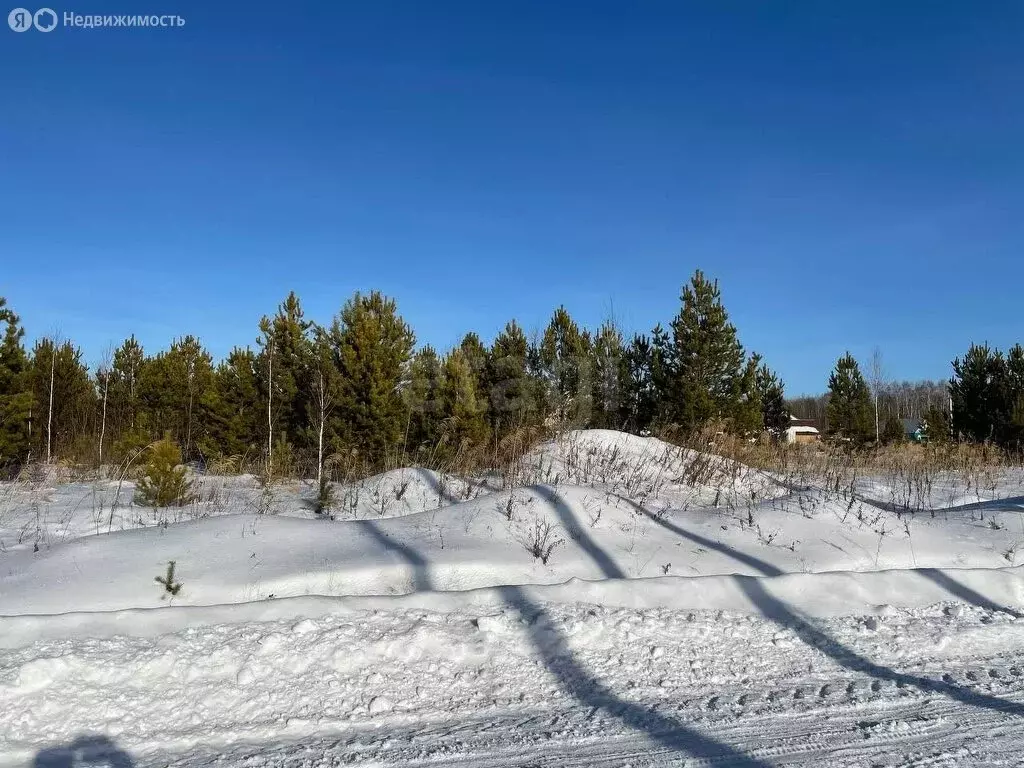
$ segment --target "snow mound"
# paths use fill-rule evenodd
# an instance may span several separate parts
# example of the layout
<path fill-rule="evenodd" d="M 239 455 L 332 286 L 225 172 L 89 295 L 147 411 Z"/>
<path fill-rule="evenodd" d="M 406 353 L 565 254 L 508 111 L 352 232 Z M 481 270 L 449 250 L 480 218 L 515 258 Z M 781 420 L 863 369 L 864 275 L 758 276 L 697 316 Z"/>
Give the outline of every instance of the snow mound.
<path fill-rule="evenodd" d="M 612 430 L 575 430 L 540 445 L 525 458 L 526 473 L 534 482 L 586 486 L 610 490 L 637 500 L 642 504 L 665 495 L 685 498 L 687 504 L 722 503 L 723 497 L 762 498 L 782 495 L 786 490 L 765 473 L 710 452 L 701 452 L 677 446 L 654 437 L 643 437 Z"/>
<path fill-rule="evenodd" d="M 230 515 L 83 538 L 38 551 L 9 552 L 0 559 L 0 614 L 29 614 L 245 602 L 303 595 L 394 595 L 430 591 L 457 591 L 509 584 L 556 584 L 572 579 L 645 579 L 653 576 L 776 575 L 795 572 L 870 571 L 898 568 L 1007 567 L 1021 558 L 1009 532 L 963 516 L 906 518 L 868 505 L 852 506 L 815 492 L 733 506 L 653 510 L 622 494 L 597 487 L 534 485 L 400 517 L 331 520 L 262 515 Z M 156 580 L 172 560 L 176 565 L 175 577 L 183 589 L 171 597 Z"/>
<path fill-rule="evenodd" d="M 335 485 L 336 506 L 332 511 L 338 517 L 356 519 L 374 519 L 398 517 L 432 510 L 471 499 L 487 491 L 483 485 L 424 468 L 399 468 L 352 483 Z"/>

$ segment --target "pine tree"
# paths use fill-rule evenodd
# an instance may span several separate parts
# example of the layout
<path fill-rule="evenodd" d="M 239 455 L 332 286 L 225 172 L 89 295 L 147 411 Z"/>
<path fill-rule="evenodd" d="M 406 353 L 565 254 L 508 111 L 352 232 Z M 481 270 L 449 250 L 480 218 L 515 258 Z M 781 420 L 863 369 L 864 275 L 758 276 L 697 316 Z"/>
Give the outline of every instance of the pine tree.
<path fill-rule="evenodd" d="M 30 369 L 33 419 L 40 426 L 33 431 L 34 452 L 49 462 L 72 450 L 77 439 L 86 435 L 94 412 L 95 393 L 92 381 L 87 369 L 81 360 L 81 351 L 69 341 L 57 343 L 51 338 L 42 338 L 34 346 Z"/>
<path fill-rule="evenodd" d="M 950 419 L 948 411 L 944 408 L 934 406 L 925 411 L 922 421 L 925 440 L 930 444 L 943 444 L 949 442 L 952 436 Z"/>
<path fill-rule="evenodd" d="M 177 444 L 168 437 L 153 444 L 142 475 L 137 483 L 134 498 L 137 504 L 159 508 L 171 506 L 183 506 L 192 502 L 195 498 L 191 491 L 192 484 L 182 463 L 182 454 Z"/>
<path fill-rule="evenodd" d="M 623 409 L 626 428 L 638 433 L 649 432 L 654 420 L 658 395 L 654 385 L 653 366 L 654 350 L 648 337 L 638 334 L 633 339 L 624 352 L 625 365 L 627 376 L 623 389 Z"/>
<path fill-rule="evenodd" d="M 585 426 L 589 420 L 591 407 L 590 337 L 586 332 L 581 330 L 564 307 L 558 307 L 543 335 L 539 348 L 539 361 L 546 390 L 546 412 L 560 425 L 575 427 Z"/>
<path fill-rule="evenodd" d="M 109 407 L 111 411 L 113 429 L 115 438 L 124 432 L 136 430 L 138 423 L 140 402 L 139 397 L 139 380 L 146 358 L 142 347 L 133 335 L 124 341 L 114 354 L 110 375 Z"/>
<path fill-rule="evenodd" d="M 403 389 L 403 395 L 409 415 L 407 445 L 414 455 L 422 459 L 430 454 L 431 450 L 438 444 L 441 434 L 443 404 L 441 398 L 442 369 L 440 360 L 433 346 L 427 345 L 416 352 L 411 361 L 408 385 Z"/>
<path fill-rule="evenodd" d="M 195 438 L 203 422 L 202 413 L 202 404 L 213 383 L 213 371 L 212 358 L 196 337 L 188 335 L 172 343 L 166 358 L 170 376 L 179 383 L 181 389 L 180 400 L 174 404 L 179 413 L 179 421 L 178 434 L 182 436 L 183 452 L 186 458 L 190 458 L 196 453 Z"/>
<path fill-rule="evenodd" d="M 674 372 L 676 371 L 675 350 L 669 334 L 659 323 L 653 328 L 651 336 L 651 354 L 650 361 L 651 379 L 654 390 L 654 402 L 653 423 L 663 426 L 669 424 L 673 421 L 675 410 L 674 396 L 675 392 Z"/>
<path fill-rule="evenodd" d="M 104 461 L 110 457 L 107 452 L 110 422 L 109 396 L 112 379 L 112 349 L 108 347 L 107 351 L 95 372 L 95 387 L 98 399 L 98 412 L 99 433 L 97 441 L 97 462 L 99 466 L 104 466 Z"/>
<path fill-rule="evenodd" d="M 949 384 L 950 395 L 952 402 L 952 428 L 954 433 L 967 439 L 979 442 L 998 439 L 1000 429 L 1008 420 L 1009 414 L 1006 399 L 1009 379 L 1004 358 L 998 351 L 994 351 L 987 345 L 972 344 L 963 359 L 958 358 L 953 361 L 954 375 Z"/>
<path fill-rule="evenodd" d="M 449 456 L 455 456 L 486 441 L 488 429 L 482 400 L 478 396 L 475 373 L 461 348 L 456 348 L 447 355 L 443 363 L 443 374 L 440 391 L 443 418 L 442 435 Z"/>
<path fill-rule="evenodd" d="M 138 395 L 146 430 L 150 436 L 167 434 L 182 447 L 186 460 L 200 457 L 199 445 L 203 443 L 208 422 L 205 406 L 210 400 L 210 394 L 214 381 L 213 359 L 195 336 L 187 335 L 174 341 L 169 349 L 145 360 L 138 375 Z"/>
<path fill-rule="evenodd" d="M 672 335 L 671 355 L 669 361 L 669 390 L 667 394 L 671 404 L 671 417 L 686 431 L 696 430 L 711 420 L 733 418 L 741 408 L 743 390 L 744 352 L 722 303 L 717 281 L 710 281 L 697 269 L 689 285 L 684 286 L 681 298 L 683 306 L 671 325 Z"/>
<path fill-rule="evenodd" d="M 592 352 L 592 411 L 589 426 L 594 428 L 617 429 L 623 428 L 627 420 L 625 396 L 629 378 L 629 372 L 622 334 L 613 322 L 608 321 L 602 324 L 594 338 Z"/>
<path fill-rule="evenodd" d="M 32 405 L 32 396 L 28 381 L 29 360 L 22 343 L 24 332 L 17 315 L 7 307 L 5 298 L 0 297 L 0 323 L 4 323 L 4 331 L 0 346 L 0 468 L 19 465 L 27 459 L 30 448 L 29 437 L 29 422 Z"/>
<path fill-rule="evenodd" d="M 269 474 L 273 474 L 272 457 L 274 446 L 280 443 L 309 445 L 307 420 L 309 391 L 308 387 L 312 348 L 310 335 L 312 323 L 306 320 L 299 299 L 293 291 L 279 306 L 275 316 L 262 318 L 259 325 L 261 334 L 257 339 L 260 349 L 259 381 L 266 415 L 264 426 Z"/>
<path fill-rule="evenodd" d="M 488 383 L 487 379 L 488 363 L 488 349 L 482 342 L 478 334 L 474 332 L 468 332 L 460 342 L 459 348 L 465 360 L 473 373 L 475 380 L 475 386 L 481 406 L 486 411 L 489 403 L 486 394 Z"/>
<path fill-rule="evenodd" d="M 517 429 L 536 425 L 539 420 L 539 404 L 536 398 L 539 389 L 538 384 L 531 375 L 530 364 L 530 346 L 525 334 L 516 321 L 512 319 L 496 337 L 489 351 L 485 390 L 481 394 L 487 397 L 492 428 L 500 439 Z"/>
<path fill-rule="evenodd" d="M 873 415 L 870 391 L 857 362 L 848 351 L 843 357 L 839 358 L 829 380 L 830 397 L 827 408 L 828 433 L 859 443 L 868 442 L 874 436 Z"/>
<path fill-rule="evenodd" d="M 893 414 L 890 414 L 884 422 L 884 426 L 880 434 L 880 441 L 886 445 L 892 445 L 901 443 L 905 441 L 906 436 L 902 421 Z"/>
<path fill-rule="evenodd" d="M 1006 423 L 1001 431 L 1001 443 L 1005 448 L 1018 452 L 1024 450 L 1024 348 L 1018 343 L 1008 351 L 1006 358 L 1006 384 L 1005 401 Z"/>
<path fill-rule="evenodd" d="M 408 368 L 415 339 L 413 332 L 398 314 L 395 302 L 376 291 L 368 295 L 357 294 L 347 302 L 331 326 L 330 333 L 335 363 L 340 373 L 339 407 L 336 412 L 337 434 L 342 446 L 358 451 L 360 456 L 371 464 L 380 464 L 389 453 L 402 445 L 408 415 L 400 393 L 408 379 Z"/>
<path fill-rule="evenodd" d="M 748 437 L 759 435 L 764 429 L 764 421 L 761 394 L 758 384 L 757 376 L 761 360 L 760 356 L 755 353 L 748 358 L 740 375 L 735 383 L 737 394 L 730 421 L 731 429 L 735 434 Z"/>
<path fill-rule="evenodd" d="M 220 362 L 214 371 L 212 385 L 205 395 L 202 405 L 206 420 L 205 433 L 198 443 L 204 456 L 222 458 L 235 457 L 240 465 L 244 456 L 259 454 L 261 447 L 262 427 L 259 388 L 257 380 L 257 357 L 251 349 L 235 347 L 229 354 L 226 360 Z"/>
<path fill-rule="evenodd" d="M 309 368 L 309 383 L 310 395 L 307 399 L 307 420 L 310 426 L 310 441 L 316 445 L 316 476 L 322 502 L 329 502 L 329 493 L 325 478 L 325 459 L 330 433 L 329 423 L 338 404 L 341 385 L 339 373 L 334 363 L 333 352 L 328 333 L 318 326 L 314 329 Z"/>
<path fill-rule="evenodd" d="M 757 370 L 756 381 L 762 412 L 763 428 L 776 438 L 780 438 L 789 425 L 790 415 L 785 399 L 783 383 L 766 365 L 762 364 Z"/>

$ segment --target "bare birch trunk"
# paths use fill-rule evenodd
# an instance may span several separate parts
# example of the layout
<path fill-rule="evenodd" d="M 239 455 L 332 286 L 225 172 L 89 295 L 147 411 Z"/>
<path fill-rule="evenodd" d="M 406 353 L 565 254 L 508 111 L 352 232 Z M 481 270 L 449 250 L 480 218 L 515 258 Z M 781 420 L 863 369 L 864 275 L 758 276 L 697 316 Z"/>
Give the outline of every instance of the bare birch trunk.
<path fill-rule="evenodd" d="M 102 468 L 103 460 L 103 449 L 105 434 L 105 427 L 107 412 L 108 393 L 109 383 L 109 370 L 104 379 L 101 422 L 101 426 L 99 438 L 98 453 L 98 463 Z"/>
<path fill-rule="evenodd" d="M 274 346 L 272 341 L 269 346 L 268 371 L 268 404 L 267 408 L 268 440 L 267 470 L 268 480 L 272 473 L 273 469 L 272 458 L 273 434 L 272 421 L 273 369 L 273 364 Z"/>
<path fill-rule="evenodd" d="M 55 375 L 56 343 L 54 343 L 52 348 L 51 357 L 51 371 L 49 393 L 49 399 L 47 425 L 47 452 L 46 463 L 50 465 L 52 458 L 52 422 L 54 393 Z"/>
<path fill-rule="evenodd" d="M 327 403 L 324 376 L 322 371 L 319 372 L 319 399 L 320 413 L 318 435 L 318 460 L 317 487 L 322 488 L 323 462 L 323 455 L 324 451 L 323 446 L 324 430 L 326 418 Z"/>

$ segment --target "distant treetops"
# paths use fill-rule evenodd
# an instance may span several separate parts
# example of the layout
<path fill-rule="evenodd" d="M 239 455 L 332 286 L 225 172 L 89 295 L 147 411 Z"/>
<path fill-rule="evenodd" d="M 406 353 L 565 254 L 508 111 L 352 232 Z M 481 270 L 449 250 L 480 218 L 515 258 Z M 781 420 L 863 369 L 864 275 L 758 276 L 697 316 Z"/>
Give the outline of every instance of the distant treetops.
<path fill-rule="evenodd" d="M 876 440 L 885 443 L 905 439 L 909 433 L 904 422 L 920 423 L 920 435 L 930 442 L 960 441 L 990 443 L 1014 452 L 1024 451 L 1024 347 L 1017 343 L 1006 355 L 985 345 L 972 344 L 964 357 L 955 359 L 952 364 L 954 374 L 941 394 L 942 401 L 921 409 L 921 419 L 903 419 L 890 401 L 884 420 L 879 422 L 877 411 L 879 397 L 885 395 L 885 382 L 875 382 L 875 393 L 865 380 L 855 359 L 848 352 L 839 359 L 830 377 L 825 416 L 828 433 L 835 438 L 862 444 Z M 912 415 L 905 411 L 903 417 Z"/>
<path fill-rule="evenodd" d="M 113 463 L 165 436 L 179 444 L 184 461 L 231 461 L 265 466 L 276 472 L 320 472 L 334 459 L 357 460 L 369 468 L 395 460 L 437 462 L 471 451 L 494 451 L 509 443 L 570 427 L 614 428 L 638 432 L 663 428 L 689 433 L 712 422 L 735 434 L 781 433 L 789 420 L 782 383 L 756 353 L 746 353 L 723 305 L 718 284 L 697 271 L 682 291 L 680 312 L 667 324 L 627 340 L 612 320 L 591 331 L 580 327 L 564 307 L 557 308 L 544 331 L 530 336 L 512 319 L 488 345 L 473 331 L 443 355 L 429 345 L 417 347 L 413 330 L 399 315 L 395 301 L 375 292 L 353 295 L 327 327 L 306 319 L 298 296 L 290 292 L 274 314 L 261 318 L 255 346 L 237 347 L 216 363 L 194 335 L 175 339 L 168 349 L 148 355 L 133 335 L 90 372 L 71 340 L 43 337 L 27 352 L 19 317 L 0 300 L 0 466 L 14 467 L 30 460 Z"/>
<path fill-rule="evenodd" d="M 326 469 L 342 463 L 370 470 L 399 462 L 438 464 L 471 454 L 493 455 L 561 429 L 586 427 L 691 434 L 707 427 L 743 436 L 782 435 L 790 417 L 782 381 L 756 354 L 745 351 L 722 303 L 719 285 L 698 270 L 682 289 L 680 310 L 669 323 L 627 340 L 615 322 L 605 321 L 594 332 L 580 327 L 563 306 L 556 309 L 544 331 L 528 336 L 514 319 L 488 344 L 472 331 L 443 355 L 429 345 L 417 347 L 413 330 L 399 315 L 395 301 L 375 292 L 353 295 L 327 327 L 306 319 L 298 297 L 290 292 L 274 314 L 261 318 L 255 346 L 237 347 L 217 363 L 194 335 L 179 337 L 165 350 L 149 355 L 132 335 L 90 372 L 72 341 L 45 336 L 27 351 L 19 318 L 0 296 L 0 467 L 9 471 L 29 461 L 119 462 L 165 437 L 178 445 L 184 461 L 217 462 L 279 474 L 304 473 L 323 479 Z M 870 384 L 849 352 L 837 360 L 824 398 L 800 398 L 801 407 L 820 401 L 825 431 L 832 439 L 851 444 L 898 441 L 907 435 L 907 416 L 921 417 L 914 433 L 931 441 L 958 439 L 993 443 L 1019 452 L 1024 446 L 1024 349 L 1018 343 L 1006 354 L 976 344 L 954 362 L 949 387 L 888 385 L 873 374 Z"/>

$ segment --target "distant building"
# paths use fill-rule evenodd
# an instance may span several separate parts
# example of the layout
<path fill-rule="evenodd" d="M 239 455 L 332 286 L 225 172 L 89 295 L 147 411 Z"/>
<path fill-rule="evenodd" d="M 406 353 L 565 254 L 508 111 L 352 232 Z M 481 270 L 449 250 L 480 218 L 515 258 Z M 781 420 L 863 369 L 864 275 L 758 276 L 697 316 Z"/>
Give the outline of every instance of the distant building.
<path fill-rule="evenodd" d="M 810 419 L 798 419 L 791 416 L 789 425 L 784 433 L 786 442 L 799 444 L 814 443 L 821 441 L 821 434 L 816 420 Z"/>
<path fill-rule="evenodd" d="M 901 419 L 901 421 L 906 439 L 913 442 L 923 442 L 925 438 L 925 431 L 923 422 L 919 419 Z"/>

